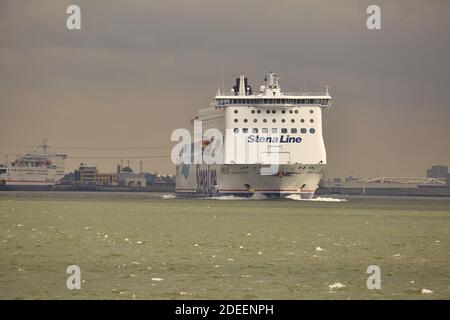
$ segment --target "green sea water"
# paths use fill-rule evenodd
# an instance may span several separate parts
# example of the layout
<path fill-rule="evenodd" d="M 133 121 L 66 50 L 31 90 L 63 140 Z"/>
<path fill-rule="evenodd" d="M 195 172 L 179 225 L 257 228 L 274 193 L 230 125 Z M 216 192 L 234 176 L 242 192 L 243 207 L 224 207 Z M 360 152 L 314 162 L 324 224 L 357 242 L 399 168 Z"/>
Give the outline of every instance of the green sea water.
<path fill-rule="evenodd" d="M 125 193 L 64 193 L 4 192 L 0 194 L 0 299 L 450 299 L 450 199 L 384 198 L 348 198 L 344 201 L 324 198 L 313 201 L 277 200 L 245 200 L 228 198 L 224 200 L 178 199 L 169 194 Z M 69 290 L 66 285 L 68 265 L 78 265 L 81 270 L 81 290 Z M 366 285 L 368 265 L 378 265 L 381 271 L 381 289 L 369 290 Z M 421 293 L 424 288 L 433 293 Z"/>

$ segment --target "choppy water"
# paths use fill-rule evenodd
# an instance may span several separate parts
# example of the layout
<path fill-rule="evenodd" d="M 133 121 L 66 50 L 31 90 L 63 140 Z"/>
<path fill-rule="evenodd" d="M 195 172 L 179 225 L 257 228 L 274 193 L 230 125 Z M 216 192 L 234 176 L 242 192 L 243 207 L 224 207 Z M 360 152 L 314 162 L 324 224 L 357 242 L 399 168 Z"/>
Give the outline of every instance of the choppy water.
<path fill-rule="evenodd" d="M 177 199 L 170 194 L 120 193 L 0 193 L 0 298 L 63 299 L 81 298 L 100 299 L 313 299 L 400 299 L 450 299 L 450 199 L 379 198 L 344 198 L 323 197 L 312 201 L 295 201 L 291 199 L 275 201 L 230 199 L 226 201 Z M 65 269 L 70 265 L 81 266 L 82 290 L 67 290 Z M 381 290 L 368 290 L 366 286 L 368 265 L 378 265 L 381 269 Z M 422 293 L 423 288 L 434 293 Z"/>

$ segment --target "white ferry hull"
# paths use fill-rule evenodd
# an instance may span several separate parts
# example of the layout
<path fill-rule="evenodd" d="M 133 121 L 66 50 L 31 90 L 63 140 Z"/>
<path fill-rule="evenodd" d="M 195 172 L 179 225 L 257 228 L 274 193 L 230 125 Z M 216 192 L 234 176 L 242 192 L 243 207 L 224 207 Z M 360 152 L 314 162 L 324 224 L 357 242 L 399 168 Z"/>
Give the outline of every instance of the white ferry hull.
<path fill-rule="evenodd" d="M 56 184 L 54 182 L 38 181 L 28 181 L 10 180 L 6 180 L 5 182 L 4 180 L 4 185 L 9 186 L 52 186 Z M 0 181 L 0 185 L 2 184 Z"/>
<path fill-rule="evenodd" d="M 177 167 L 177 179 L 176 192 L 177 196 L 207 197 L 228 196 L 272 198 L 282 198 L 291 195 L 298 195 L 303 199 L 312 199 L 323 173 L 324 165 L 279 165 L 279 173 L 271 175 L 267 175 L 261 174 L 261 165 L 240 165 L 236 164 L 220 165 L 192 165 L 181 165 Z"/>

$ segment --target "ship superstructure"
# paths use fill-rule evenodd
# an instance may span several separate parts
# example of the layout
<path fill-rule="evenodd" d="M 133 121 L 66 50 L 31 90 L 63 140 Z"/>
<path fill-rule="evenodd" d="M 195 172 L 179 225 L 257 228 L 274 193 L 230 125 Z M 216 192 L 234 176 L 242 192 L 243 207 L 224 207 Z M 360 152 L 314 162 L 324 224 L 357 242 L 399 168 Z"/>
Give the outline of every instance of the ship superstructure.
<path fill-rule="evenodd" d="M 35 186 L 50 186 L 55 184 L 62 178 L 64 177 L 64 170 L 65 166 L 64 161 L 67 156 L 65 153 L 55 153 L 49 152 L 49 146 L 44 142 L 38 150 L 34 150 L 20 157 L 14 161 L 1 166 L 0 167 L 0 185 L 12 185 Z"/>
<path fill-rule="evenodd" d="M 176 187 L 177 195 L 219 196 L 224 195 L 252 196 L 259 193 L 269 197 L 284 197 L 291 194 L 298 194 L 303 198 L 312 198 L 323 174 L 326 163 L 326 152 L 322 134 L 322 110 L 331 106 L 331 97 L 327 89 L 321 93 L 294 93 L 284 92 L 279 85 L 279 74 L 268 73 L 262 86 L 261 85 L 255 94 L 246 77 L 242 75 L 236 80 L 236 84 L 230 92 L 218 91 L 210 108 L 200 110 L 195 120 L 201 121 L 203 133 L 209 129 L 217 129 L 223 132 L 223 164 L 201 164 L 183 163 L 177 166 L 177 176 Z M 203 136 L 201 143 L 207 145 L 212 142 Z"/>

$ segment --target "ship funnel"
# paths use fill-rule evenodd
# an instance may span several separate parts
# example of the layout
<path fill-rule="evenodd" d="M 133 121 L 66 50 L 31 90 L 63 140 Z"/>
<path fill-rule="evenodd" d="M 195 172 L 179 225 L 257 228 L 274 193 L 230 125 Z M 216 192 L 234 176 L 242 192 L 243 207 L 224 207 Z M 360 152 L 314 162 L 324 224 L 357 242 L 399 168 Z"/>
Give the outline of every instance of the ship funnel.
<path fill-rule="evenodd" d="M 245 96 L 245 91 L 246 93 L 245 86 L 245 78 L 244 74 L 241 74 L 239 80 L 239 96 Z"/>
<path fill-rule="evenodd" d="M 246 78 L 244 74 L 241 74 L 239 78 L 236 78 L 236 83 L 234 87 L 233 85 L 232 91 L 235 95 L 244 96 L 248 95 L 252 95 L 252 89 L 250 85 L 248 83 L 248 78 Z"/>

